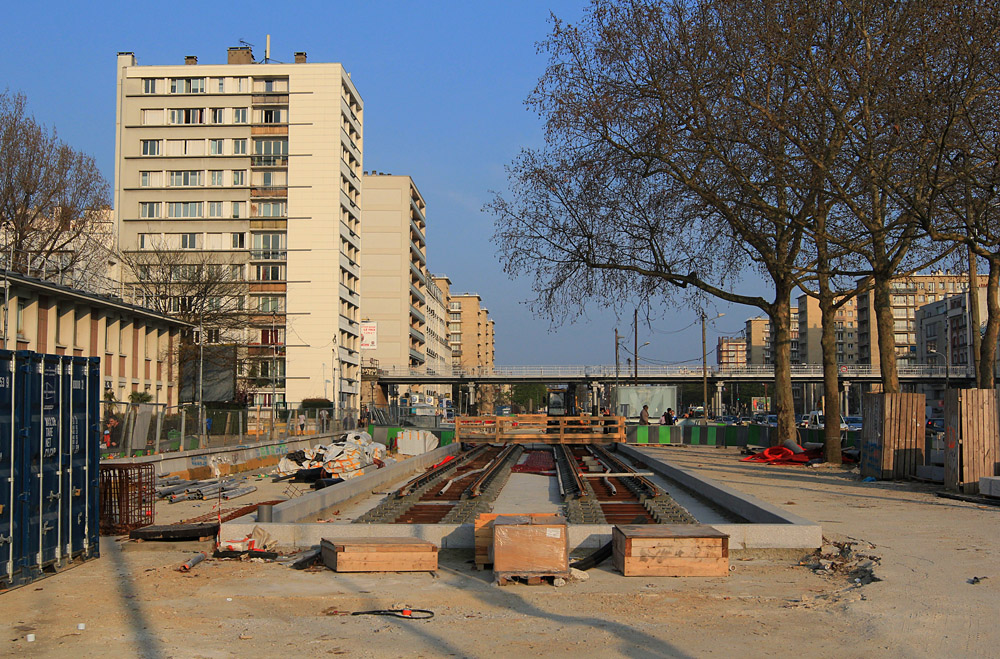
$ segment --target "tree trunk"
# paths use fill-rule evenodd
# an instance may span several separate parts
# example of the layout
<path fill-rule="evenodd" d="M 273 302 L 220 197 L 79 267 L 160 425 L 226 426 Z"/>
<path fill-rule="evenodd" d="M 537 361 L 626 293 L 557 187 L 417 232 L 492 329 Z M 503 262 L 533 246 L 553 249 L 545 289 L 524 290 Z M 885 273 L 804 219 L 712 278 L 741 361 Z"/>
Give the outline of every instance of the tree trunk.
<path fill-rule="evenodd" d="M 989 262 L 989 271 L 986 290 L 987 304 L 987 321 L 986 330 L 981 343 L 979 379 L 979 387 L 985 389 L 993 389 L 995 385 L 995 366 L 998 338 L 1000 338 L 1000 298 L 998 298 L 998 288 L 1000 288 L 1000 257 L 992 257 Z"/>
<path fill-rule="evenodd" d="M 873 291 L 875 323 L 877 334 L 877 341 L 879 352 L 879 363 L 884 393 L 900 393 L 896 355 L 895 353 L 894 320 L 891 303 L 890 288 L 890 278 L 877 273 L 873 281 Z"/>
<path fill-rule="evenodd" d="M 772 306 L 769 314 L 772 331 L 772 345 L 775 374 L 774 391 L 774 410 L 778 420 L 776 445 L 788 440 L 795 441 L 796 437 L 793 399 L 791 381 L 791 323 L 790 304 L 791 287 L 778 284 L 776 288 L 776 301 Z"/>
<path fill-rule="evenodd" d="M 824 410 L 825 424 L 823 437 L 824 447 L 824 456 L 827 462 L 833 464 L 842 464 L 839 397 L 839 377 L 836 350 L 834 296 L 830 290 L 828 281 L 821 281 L 819 301 L 822 321 L 821 332 L 824 390 Z"/>
<path fill-rule="evenodd" d="M 972 355 L 976 382 L 982 382 L 982 371 L 989 362 L 981 362 L 982 341 L 981 328 L 981 318 L 979 303 L 977 258 L 971 246 L 968 250 L 969 272 L 969 293 L 968 297 L 969 305 L 969 316 L 971 328 L 972 344 Z"/>

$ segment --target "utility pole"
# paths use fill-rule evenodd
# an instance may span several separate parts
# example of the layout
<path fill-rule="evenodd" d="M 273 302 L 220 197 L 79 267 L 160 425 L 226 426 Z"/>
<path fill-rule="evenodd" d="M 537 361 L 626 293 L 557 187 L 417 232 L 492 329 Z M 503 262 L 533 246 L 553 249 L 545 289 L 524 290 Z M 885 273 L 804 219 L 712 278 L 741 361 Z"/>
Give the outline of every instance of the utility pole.
<path fill-rule="evenodd" d="M 706 335 L 706 316 L 703 310 L 700 312 L 701 322 L 702 345 L 703 359 L 703 408 L 702 425 L 707 425 L 707 393 L 708 389 L 707 382 L 707 358 Z"/>
<path fill-rule="evenodd" d="M 271 404 L 270 427 L 270 433 L 269 438 L 273 439 L 274 434 L 275 416 L 277 411 L 276 400 L 276 312 L 272 310 L 271 336 L 270 337 L 272 345 L 271 376 Z"/>
<path fill-rule="evenodd" d="M 199 362 L 199 376 L 198 380 L 199 384 L 198 398 L 199 400 L 199 433 L 207 442 L 206 432 L 205 415 L 203 395 L 204 351 L 204 299 L 202 302 L 199 329 L 199 347 L 200 351 Z"/>
<path fill-rule="evenodd" d="M 618 415 L 618 398 L 619 376 L 620 372 L 619 349 L 620 338 L 617 328 L 615 328 L 615 384 L 614 407 L 614 414 Z"/>
<path fill-rule="evenodd" d="M 337 335 L 334 335 L 332 352 L 333 360 L 332 364 L 333 368 L 333 381 L 334 413 L 334 419 L 340 419 L 339 402 L 339 353 Z"/>
<path fill-rule="evenodd" d="M 634 350 L 633 355 L 635 359 L 634 364 L 634 383 L 638 385 L 638 351 L 637 328 L 637 313 L 638 311 L 636 307 L 634 314 Z"/>

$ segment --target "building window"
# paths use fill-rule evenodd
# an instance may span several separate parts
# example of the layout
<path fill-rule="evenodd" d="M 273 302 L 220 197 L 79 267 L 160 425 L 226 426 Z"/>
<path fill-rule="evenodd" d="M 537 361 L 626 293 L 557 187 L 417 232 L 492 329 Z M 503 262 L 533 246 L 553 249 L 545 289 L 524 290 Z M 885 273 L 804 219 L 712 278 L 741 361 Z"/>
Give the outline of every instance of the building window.
<path fill-rule="evenodd" d="M 212 108 L 210 112 L 211 112 L 211 122 L 214 124 L 224 124 L 224 110 L 221 108 Z"/>
<path fill-rule="evenodd" d="M 258 202 L 256 217 L 284 217 L 286 214 L 286 202 Z"/>
<path fill-rule="evenodd" d="M 233 139 L 233 155 L 246 155 L 247 151 L 247 139 Z"/>
<path fill-rule="evenodd" d="M 222 139 L 209 139 L 209 155 L 223 155 L 224 151 L 223 152 L 224 146 L 223 148 L 224 140 Z"/>
<path fill-rule="evenodd" d="M 157 171 L 142 171 L 140 174 L 140 187 L 160 187 L 162 179 L 161 172 Z"/>
<path fill-rule="evenodd" d="M 276 296 L 263 296 L 259 298 L 258 309 L 260 312 L 267 313 L 278 313 L 282 311 L 282 297 Z"/>
<path fill-rule="evenodd" d="M 461 314 L 459 313 L 450 313 L 449 316 L 449 320 L 454 321 L 461 321 Z"/>
<path fill-rule="evenodd" d="M 239 124 L 243 124 L 247 123 L 247 108 L 233 108 L 233 122 Z"/>
<path fill-rule="evenodd" d="M 245 249 L 245 234 L 240 232 L 235 232 L 231 234 L 232 242 L 232 249 Z"/>
<path fill-rule="evenodd" d="M 23 300 L 18 300 L 16 315 L 16 331 L 18 335 L 22 335 L 24 332 L 24 313 L 25 305 Z"/>
<path fill-rule="evenodd" d="M 203 185 L 202 170 L 185 170 L 183 171 L 171 171 L 169 174 L 169 185 L 172 187 L 195 187 Z"/>
<path fill-rule="evenodd" d="M 171 80 L 171 89 L 170 93 L 181 93 L 185 94 L 192 93 L 205 93 L 205 78 L 176 78 Z"/>
<path fill-rule="evenodd" d="M 261 123 L 269 124 L 284 123 L 284 114 L 288 110 L 274 109 L 264 109 L 261 114 Z"/>
<path fill-rule="evenodd" d="M 282 274 L 282 266 L 274 265 L 258 265 L 256 268 L 256 281 L 280 281 L 283 279 Z"/>
<path fill-rule="evenodd" d="M 160 202 L 139 202 L 140 218 L 160 218 Z"/>
<path fill-rule="evenodd" d="M 255 141 L 254 146 L 254 151 L 255 155 L 288 155 L 288 143 L 287 139 L 265 139 Z"/>
<path fill-rule="evenodd" d="M 180 109 L 170 109 L 170 119 L 169 123 L 173 125 L 182 125 L 201 124 L 205 123 L 205 111 L 201 108 L 184 108 Z"/>
<path fill-rule="evenodd" d="M 137 240 L 139 249 L 143 250 L 148 249 L 152 249 L 154 241 L 158 236 L 158 234 L 145 234 L 141 233 L 137 235 Z"/>
<path fill-rule="evenodd" d="M 199 234 L 195 233 L 186 233 L 180 234 L 181 240 L 181 249 L 198 249 L 198 244 L 197 246 L 198 240 L 197 239 Z"/>
<path fill-rule="evenodd" d="M 214 218 L 221 218 L 223 215 L 223 201 L 213 201 L 208 203 L 209 217 Z"/>
<path fill-rule="evenodd" d="M 246 183 L 246 174 L 245 170 L 233 170 L 232 174 L 233 186 L 244 186 Z"/>
<path fill-rule="evenodd" d="M 232 202 L 232 218 L 242 218 L 244 214 L 244 202 Z"/>
<path fill-rule="evenodd" d="M 162 109 L 143 109 L 141 112 L 141 125 L 162 125 L 163 121 L 164 113 Z"/>
<path fill-rule="evenodd" d="M 147 78 L 143 80 L 143 93 L 148 94 L 153 94 L 157 93 L 157 79 L 152 79 Z"/>
<path fill-rule="evenodd" d="M 225 93 L 225 78 L 216 78 L 215 83 L 218 93 Z"/>
<path fill-rule="evenodd" d="M 243 281 L 243 265 L 239 264 L 230 264 L 230 279 L 234 281 Z"/>
<path fill-rule="evenodd" d="M 224 186 L 223 170 L 210 170 L 210 186 Z"/>
<path fill-rule="evenodd" d="M 216 328 L 209 328 L 205 330 L 205 339 L 207 343 L 220 343 L 220 330 Z"/>
<path fill-rule="evenodd" d="M 168 205 L 168 217 L 173 218 L 198 218 L 203 217 L 203 202 L 170 202 Z"/>
<path fill-rule="evenodd" d="M 141 154 L 144 156 L 156 156 L 160 155 L 160 148 L 161 140 L 141 140 Z"/>

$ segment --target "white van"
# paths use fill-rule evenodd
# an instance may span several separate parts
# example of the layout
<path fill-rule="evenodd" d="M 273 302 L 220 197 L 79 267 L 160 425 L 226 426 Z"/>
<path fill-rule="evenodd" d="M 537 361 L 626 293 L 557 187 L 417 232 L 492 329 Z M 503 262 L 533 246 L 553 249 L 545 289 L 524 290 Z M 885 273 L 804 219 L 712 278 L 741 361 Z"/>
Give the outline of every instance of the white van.
<path fill-rule="evenodd" d="M 819 429 L 821 430 L 825 428 L 825 416 L 823 410 L 815 410 L 809 413 L 805 427 L 809 429 Z M 849 429 L 845 419 L 842 415 L 840 418 L 840 430 L 843 432 Z"/>

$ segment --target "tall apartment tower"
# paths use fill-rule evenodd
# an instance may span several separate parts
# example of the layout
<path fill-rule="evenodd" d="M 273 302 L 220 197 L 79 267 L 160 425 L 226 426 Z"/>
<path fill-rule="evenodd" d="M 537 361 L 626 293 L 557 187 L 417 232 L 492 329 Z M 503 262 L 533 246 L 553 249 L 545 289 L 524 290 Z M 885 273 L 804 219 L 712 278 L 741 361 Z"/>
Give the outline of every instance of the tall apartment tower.
<path fill-rule="evenodd" d="M 798 316 L 799 362 L 803 364 L 822 364 L 822 321 L 819 301 L 814 297 L 803 295 L 798 297 Z M 859 343 L 857 324 L 857 298 L 851 298 L 835 311 L 834 320 L 835 344 L 838 364 L 854 365 L 858 363 Z"/>
<path fill-rule="evenodd" d="M 716 355 L 716 362 L 719 367 L 743 367 L 747 365 L 747 340 L 744 338 L 726 337 L 719 337 L 717 342 Z"/>
<path fill-rule="evenodd" d="M 452 293 L 449 299 L 449 317 L 450 339 L 454 366 L 462 368 L 481 368 L 488 369 L 493 367 L 495 355 L 494 335 L 495 323 L 489 316 L 488 309 L 482 306 L 481 296 L 476 293 Z"/>
<path fill-rule="evenodd" d="M 118 54 L 115 189 L 114 211 L 118 246 L 124 251 L 158 250 L 174 253 L 180 260 L 213 256 L 228 262 L 247 283 L 246 308 L 253 313 L 243 341 L 250 370 L 241 375 L 257 377 L 256 403 L 289 402 L 322 395 L 329 378 L 342 405 L 358 406 L 360 350 L 360 278 L 363 105 L 359 94 L 342 64 L 306 62 L 306 53 L 295 53 L 294 63 L 255 63 L 249 47 L 229 48 L 227 64 L 198 64 L 195 56 L 178 65 L 139 66 L 132 52 Z"/>
<path fill-rule="evenodd" d="M 744 335 L 746 344 L 745 355 L 747 365 L 773 365 L 774 359 L 771 322 L 768 318 L 758 316 L 746 320 Z M 792 364 L 799 363 L 800 357 L 799 309 L 793 305 L 790 310 L 790 360 Z"/>
<path fill-rule="evenodd" d="M 891 283 L 890 305 L 892 309 L 897 363 L 901 365 L 911 365 L 921 363 L 918 350 L 916 309 L 928 304 L 969 291 L 969 273 L 953 273 L 949 271 L 937 271 L 931 274 L 902 277 Z M 874 296 L 869 290 L 858 295 L 857 307 L 859 348 L 858 361 L 863 364 L 878 365 L 880 360 L 877 329 L 874 313 Z M 985 291 L 988 277 L 981 275 L 978 284 Z"/>

